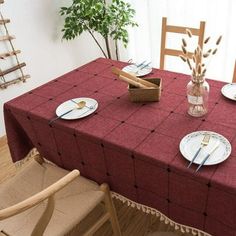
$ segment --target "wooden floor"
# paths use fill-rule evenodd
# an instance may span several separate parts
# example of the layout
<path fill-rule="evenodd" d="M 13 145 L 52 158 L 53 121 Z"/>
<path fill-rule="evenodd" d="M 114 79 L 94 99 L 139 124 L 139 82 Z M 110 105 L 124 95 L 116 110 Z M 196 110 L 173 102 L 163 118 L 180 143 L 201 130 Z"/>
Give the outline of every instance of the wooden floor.
<path fill-rule="evenodd" d="M 148 214 L 136 208 L 132 208 L 118 199 L 114 199 L 114 202 L 117 213 L 120 226 L 122 231 L 122 235 L 127 236 L 144 236 L 151 232 L 158 231 L 165 231 L 169 230 L 171 231 L 175 231 L 173 227 L 167 227 L 166 223 L 160 220 L 160 218 L 154 215 Z M 4 181 L 9 178 L 15 174 L 17 170 L 14 164 L 12 163 L 8 147 L 9 146 L 0 139 L 0 183 Z M 112 234 L 111 228 L 109 223 L 106 223 L 96 234 L 96 236 L 111 236 Z M 166 232 L 159 236 L 180 235 L 188 236 L 195 235 L 205 235 L 203 234 L 193 234 L 189 232 L 185 233 L 175 232 L 177 234 L 173 234 L 170 232 Z M 21 166 L 17 168 L 22 168 Z M 160 234 L 155 234 L 157 236 Z"/>
<path fill-rule="evenodd" d="M 6 144 L 4 140 L 0 141 L 0 183 L 4 181 L 11 176 L 15 174 L 16 170 L 16 169 L 15 165 L 12 162 L 10 156 L 8 145 Z"/>

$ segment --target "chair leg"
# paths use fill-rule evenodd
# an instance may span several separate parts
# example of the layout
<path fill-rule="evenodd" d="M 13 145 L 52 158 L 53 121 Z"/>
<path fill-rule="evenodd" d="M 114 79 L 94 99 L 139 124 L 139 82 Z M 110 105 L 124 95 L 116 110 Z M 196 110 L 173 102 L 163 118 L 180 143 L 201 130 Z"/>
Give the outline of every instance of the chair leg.
<path fill-rule="evenodd" d="M 105 194 L 104 203 L 105 201 L 105 206 L 110 216 L 110 219 L 112 226 L 113 231 L 115 236 L 120 236 L 122 235 L 121 232 L 117 216 L 116 212 L 111 196 L 109 188 L 110 187 L 106 184 L 102 184 L 100 187 L 100 188 Z"/>

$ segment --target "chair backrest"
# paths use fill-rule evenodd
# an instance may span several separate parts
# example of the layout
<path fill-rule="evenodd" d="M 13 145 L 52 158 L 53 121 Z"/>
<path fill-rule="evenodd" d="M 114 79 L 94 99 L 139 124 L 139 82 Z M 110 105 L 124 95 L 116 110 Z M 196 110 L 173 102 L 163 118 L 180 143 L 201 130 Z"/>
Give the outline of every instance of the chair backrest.
<path fill-rule="evenodd" d="M 78 170 L 73 170 L 65 176 L 47 188 L 27 199 L 7 208 L 3 209 L 0 210 L 0 220 L 6 219 L 12 216 L 19 214 L 24 211 L 37 205 L 43 201 L 47 199 L 47 204 L 45 209 L 42 215 L 37 223 L 34 228 L 32 235 L 43 235 L 43 233 L 47 226 L 51 218 L 54 208 L 55 203 L 54 202 L 54 194 L 66 186 L 76 178 L 80 173 Z"/>
<path fill-rule="evenodd" d="M 162 30 L 161 43 L 160 62 L 160 69 L 164 69 L 165 63 L 165 56 L 178 56 L 183 54 L 184 53 L 180 50 L 178 50 L 166 48 L 166 37 L 168 32 L 171 33 L 173 33 L 186 34 L 186 30 L 189 29 L 193 35 L 198 37 L 198 44 L 202 49 L 204 40 L 205 25 L 205 22 L 203 21 L 200 22 L 200 27 L 198 28 L 184 27 L 180 26 L 168 25 L 167 23 L 167 19 L 168 18 L 164 17 L 162 19 Z M 194 54 L 192 53 L 191 52 L 188 56 L 190 57 Z"/>
<path fill-rule="evenodd" d="M 236 83 L 236 59 L 235 61 L 234 70 L 232 82 L 235 83 Z"/>
<path fill-rule="evenodd" d="M 93 235 L 105 222 L 109 220 L 112 226 L 113 232 L 115 236 L 121 236 L 121 232 L 113 203 L 111 197 L 108 185 L 106 184 L 99 185 L 92 181 L 81 176 L 78 179 L 79 173 L 78 169 L 70 172 L 49 163 L 45 162 L 41 156 L 38 156 L 27 164 L 11 178 L 0 185 L 0 236 L 14 235 L 29 235 L 33 236 L 44 235 L 52 235 L 52 231 L 57 235 L 67 235 L 69 232 L 74 235 L 82 235 L 86 236 Z M 83 234 L 78 226 L 92 211 L 100 209 L 102 214 L 91 220 L 91 217 L 86 227 L 81 227 Z M 97 208 L 100 204 L 105 209 Z M 18 227 L 22 223 L 25 227 Z M 45 199 L 47 202 L 46 207 L 45 205 Z"/>

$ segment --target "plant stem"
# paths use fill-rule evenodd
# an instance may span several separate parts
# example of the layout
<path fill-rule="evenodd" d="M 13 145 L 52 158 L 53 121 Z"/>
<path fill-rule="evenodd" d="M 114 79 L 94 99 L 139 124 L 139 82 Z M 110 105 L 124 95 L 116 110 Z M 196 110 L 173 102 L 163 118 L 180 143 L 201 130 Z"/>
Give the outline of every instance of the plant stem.
<path fill-rule="evenodd" d="M 111 59 L 111 54 L 109 44 L 109 40 L 107 35 L 105 38 L 104 36 L 105 40 L 106 46 L 108 58 Z"/>
<path fill-rule="evenodd" d="M 108 58 L 111 59 L 111 54 L 110 50 L 109 41 L 108 35 L 107 35 L 105 36 L 104 37 L 106 46 Z M 106 8 L 107 4 L 106 0 L 103 0 L 104 6 L 104 10 L 103 14 L 105 18 L 106 12 Z"/>
<path fill-rule="evenodd" d="M 87 26 L 87 29 L 90 34 L 100 49 L 105 57 L 106 58 L 108 58 L 109 56 L 110 59 L 109 54 L 108 55 L 108 57 L 107 57 L 107 55 L 106 54 L 99 43 L 89 28 Z"/>
<path fill-rule="evenodd" d="M 116 59 L 119 60 L 119 56 L 118 43 L 116 39 L 115 41 L 115 45 L 116 55 Z"/>

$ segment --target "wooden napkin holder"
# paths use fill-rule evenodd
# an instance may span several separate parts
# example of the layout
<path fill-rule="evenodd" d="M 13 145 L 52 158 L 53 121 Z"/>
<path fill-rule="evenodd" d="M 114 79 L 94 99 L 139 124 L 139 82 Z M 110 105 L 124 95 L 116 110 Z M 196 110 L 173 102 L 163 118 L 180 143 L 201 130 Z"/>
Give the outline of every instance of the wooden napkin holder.
<path fill-rule="evenodd" d="M 161 92 L 162 82 L 160 78 L 147 78 L 144 80 L 146 80 L 155 84 L 159 87 L 155 88 L 147 88 L 149 89 L 142 88 L 138 88 L 130 84 L 129 84 L 128 88 L 130 99 L 133 102 L 156 102 L 160 100 Z"/>

